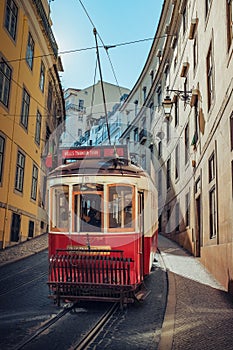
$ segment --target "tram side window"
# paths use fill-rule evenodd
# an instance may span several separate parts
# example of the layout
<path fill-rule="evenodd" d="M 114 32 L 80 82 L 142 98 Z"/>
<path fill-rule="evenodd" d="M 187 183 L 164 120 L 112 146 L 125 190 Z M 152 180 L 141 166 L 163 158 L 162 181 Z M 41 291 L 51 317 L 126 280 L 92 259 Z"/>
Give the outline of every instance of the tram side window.
<path fill-rule="evenodd" d="M 69 223 L 68 219 L 69 215 L 68 216 L 69 210 L 69 190 L 68 186 L 56 186 L 51 189 L 51 194 L 52 198 L 51 203 L 51 209 L 50 213 L 51 217 L 51 226 L 53 230 L 59 229 L 57 230 L 68 232 L 69 230 Z"/>
<path fill-rule="evenodd" d="M 110 185 L 109 188 L 109 229 L 117 228 L 122 229 L 127 229 L 128 232 L 134 229 L 134 210 L 133 206 L 134 202 L 134 190 L 133 186 L 123 185 Z"/>

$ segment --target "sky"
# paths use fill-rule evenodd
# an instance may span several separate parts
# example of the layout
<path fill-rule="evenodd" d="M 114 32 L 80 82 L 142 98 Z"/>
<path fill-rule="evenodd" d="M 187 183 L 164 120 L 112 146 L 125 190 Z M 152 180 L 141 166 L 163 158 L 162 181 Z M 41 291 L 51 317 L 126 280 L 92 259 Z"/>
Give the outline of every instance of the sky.
<path fill-rule="evenodd" d="M 52 29 L 58 45 L 64 71 L 59 73 L 63 89 L 72 88 L 83 89 L 92 85 L 100 79 L 99 71 L 98 69 L 95 78 L 95 71 L 97 56 L 95 46 L 95 37 L 93 33 L 93 24 L 98 33 L 97 39 L 99 45 L 115 45 L 140 40 L 147 39 L 142 42 L 126 45 L 117 46 L 108 50 L 108 56 L 103 48 L 99 48 L 102 76 L 104 81 L 127 88 L 132 89 L 138 78 L 145 64 L 150 48 L 152 44 L 152 40 L 146 40 L 155 37 L 156 31 L 162 8 L 163 0 L 62 0 L 50 0 L 50 14 L 53 24 Z M 82 50 L 72 53 L 62 53 L 71 50 Z"/>

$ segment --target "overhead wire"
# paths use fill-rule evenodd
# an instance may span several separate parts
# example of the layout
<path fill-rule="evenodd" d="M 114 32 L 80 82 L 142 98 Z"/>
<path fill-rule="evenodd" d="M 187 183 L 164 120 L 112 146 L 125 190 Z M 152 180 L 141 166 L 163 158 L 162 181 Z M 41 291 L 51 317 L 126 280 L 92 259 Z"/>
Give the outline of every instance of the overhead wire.
<path fill-rule="evenodd" d="M 110 63 L 111 69 L 113 73 L 114 78 L 118 87 L 120 95 L 121 98 L 122 94 L 116 75 L 115 70 L 114 68 L 108 52 L 108 49 L 113 47 L 115 46 L 107 46 L 105 45 L 103 40 L 100 35 L 96 29 L 96 27 L 89 14 L 87 10 L 83 4 L 81 0 L 79 0 L 79 2 L 81 5 L 89 20 L 93 27 L 93 30 L 95 34 L 95 36 L 98 36 L 104 48 Z M 99 55 L 98 49 L 98 45 L 97 40 L 96 38 L 96 43 L 97 55 Z M 107 116 L 106 117 L 107 119 Z"/>

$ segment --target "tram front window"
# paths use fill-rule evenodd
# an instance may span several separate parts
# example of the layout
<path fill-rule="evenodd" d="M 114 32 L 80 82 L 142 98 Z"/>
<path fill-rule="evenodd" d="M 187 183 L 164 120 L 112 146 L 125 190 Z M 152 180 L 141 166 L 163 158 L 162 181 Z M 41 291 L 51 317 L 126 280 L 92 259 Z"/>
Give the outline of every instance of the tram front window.
<path fill-rule="evenodd" d="M 123 185 L 110 185 L 109 188 L 109 229 L 116 228 L 126 229 L 130 231 L 134 229 L 134 220 L 133 216 L 134 210 L 134 190 L 133 186 Z"/>
<path fill-rule="evenodd" d="M 69 219 L 68 221 L 69 214 L 68 216 L 69 210 L 69 198 L 68 194 L 69 190 L 68 186 L 64 186 L 62 185 L 60 186 L 56 186 L 52 188 L 51 189 L 51 211 L 50 215 L 51 221 L 51 227 L 53 230 L 57 230 L 67 232 L 69 231 Z"/>
<path fill-rule="evenodd" d="M 74 230 L 82 232 L 101 232 L 103 227 L 103 215 L 102 211 L 103 205 L 102 206 L 103 190 L 103 186 L 91 184 L 84 186 L 79 185 L 75 186 L 74 191 L 75 191 L 74 196 L 74 207 L 75 215 Z"/>

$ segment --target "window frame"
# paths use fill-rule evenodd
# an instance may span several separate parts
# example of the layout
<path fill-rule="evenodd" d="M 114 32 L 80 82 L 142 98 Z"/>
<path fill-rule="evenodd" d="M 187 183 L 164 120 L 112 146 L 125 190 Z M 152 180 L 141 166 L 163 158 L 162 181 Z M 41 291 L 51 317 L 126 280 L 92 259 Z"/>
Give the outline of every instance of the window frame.
<path fill-rule="evenodd" d="M 42 60 L 41 59 L 40 75 L 39 82 L 39 86 L 41 91 L 44 92 L 45 80 L 45 66 Z"/>
<path fill-rule="evenodd" d="M 212 41 L 209 46 L 209 47 L 206 59 L 206 69 L 207 87 L 207 103 L 208 111 L 209 111 L 213 102 L 214 94 L 214 72 L 213 53 L 213 48 Z"/>
<path fill-rule="evenodd" d="M 24 173 L 25 169 L 26 157 L 24 153 L 22 151 L 18 150 L 17 154 L 16 165 L 15 183 L 15 190 L 22 193 L 23 192 L 24 180 Z"/>
<path fill-rule="evenodd" d="M 217 206 L 216 195 L 216 191 L 215 184 L 209 191 L 209 235 L 210 239 L 213 239 L 217 237 Z"/>
<path fill-rule="evenodd" d="M 26 53 L 26 61 L 28 65 L 31 70 L 33 69 L 34 57 L 35 43 L 32 36 L 30 32 L 28 34 L 28 39 Z"/>
<path fill-rule="evenodd" d="M 8 108 L 9 102 L 10 92 L 11 86 L 12 70 L 11 68 L 1 56 L 0 69 L 0 80 L 2 80 L 2 89 L 0 92 L 0 101 L 4 106 Z"/>
<path fill-rule="evenodd" d="M 135 220 L 136 216 L 135 215 L 135 208 L 136 208 L 135 204 L 136 198 L 135 193 L 136 193 L 134 185 L 131 185 L 123 183 L 115 183 L 113 184 L 108 184 L 107 189 L 108 212 L 107 219 L 107 231 L 110 232 L 134 232 L 136 223 Z M 131 221 L 132 225 L 128 227 L 124 225 L 124 227 L 110 227 L 110 210 L 109 212 L 110 206 L 110 189 L 114 187 L 126 187 L 131 188 L 132 192 L 132 203 L 131 201 L 132 207 L 131 205 L 132 210 L 132 214 Z M 124 210 L 128 207 L 127 206 L 123 208 Z"/>
<path fill-rule="evenodd" d="M 14 0 L 7 0 L 6 2 L 5 17 L 4 22 L 4 26 L 9 34 L 10 34 L 11 38 L 15 41 L 17 32 L 18 12 L 18 8 Z"/>
<path fill-rule="evenodd" d="M 31 192 L 31 200 L 32 198 L 35 202 L 37 198 L 38 177 L 39 171 L 37 166 L 34 164 L 33 163 L 32 175 Z"/>
<path fill-rule="evenodd" d="M 37 111 L 36 120 L 35 135 L 35 142 L 39 147 L 40 143 L 41 132 L 42 120 L 42 116 L 38 109 Z"/>
<path fill-rule="evenodd" d="M 25 128 L 23 129 L 28 130 L 29 111 L 30 107 L 30 96 L 26 89 L 24 87 L 23 89 L 22 100 L 21 113 L 20 120 L 20 124 Z"/>

